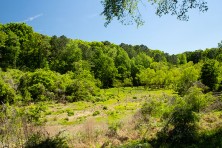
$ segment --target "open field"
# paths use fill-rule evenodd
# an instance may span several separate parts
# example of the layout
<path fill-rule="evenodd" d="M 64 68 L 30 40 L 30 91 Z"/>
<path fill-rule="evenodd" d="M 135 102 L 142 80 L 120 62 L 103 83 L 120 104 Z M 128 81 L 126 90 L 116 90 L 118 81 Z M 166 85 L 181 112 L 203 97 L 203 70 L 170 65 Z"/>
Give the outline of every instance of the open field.
<path fill-rule="evenodd" d="M 104 101 L 94 102 L 82 102 L 84 101 L 63 104 L 61 103 L 56 104 L 52 103 L 47 103 L 47 109 L 45 113 L 45 119 L 47 119 L 46 123 L 46 127 L 57 126 L 63 126 L 67 128 L 77 126 L 82 124 L 89 119 L 93 120 L 97 123 L 109 123 L 118 122 L 131 117 L 139 110 L 146 101 L 152 98 L 156 98 L 166 96 L 173 96 L 173 92 L 170 90 L 162 90 L 150 91 L 146 90 L 142 87 L 137 88 L 117 88 L 102 90 L 102 95 L 100 96 L 105 98 Z M 52 131 L 60 130 L 61 129 L 56 129 Z"/>
<path fill-rule="evenodd" d="M 144 139 L 153 139 L 157 138 L 157 133 L 161 132 L 168 122 L 172 112 L 175 108 L 176 100 L 180 100 L 178 95 L 171 90 L 147 90 L 142 87 L 125 87 L 120 88 L 102 89 L 101 94 L 97 99 L 101 101 L 90 102 L 78 101 L 80 102 L 68 103 L 41 102 L 40 105 L 45 107 L 38 119 L 38 124 L 33 126 L 27 125 L 31 127 L 29 132 L 40 131 L 47 134 L 50 138 L 59 134 L 65 138 L 70 148 L 71 147 L 123 147 L 128 143 L 133 143 L 133 141 L 139 141 Z M 216 129 L 220 129 L 222 124 L 222 105 L 216 101 L 213 103 L 204 107 L 196 114 L 198 119 L 196 123 L 197 130 L 199 134 L 212 131 Z M 32 104 L 28 107 L 30 108 L 38 106 L 40 104 Z"/>
<path fill-rule="evenodd" d="M 132 131 L 135 125 L 131 124 L 136 124 L 134 120 L 135 116 L 145 102 L 154 98 L 159 98 L 171 96 L 174 96 L 173 91 L 169 90 L 151 90 L 153 91 L 146 90 L 142 87 L 134 88 L 127 87 L 125 88 L 118 88 L 106 89 L 102 90 L 100 98 L 104 101 L 92 102 L 82 102 L 84 101 L 63 104 L 61 103 L 56 104 L 52 103 L 47 103 L 47 107 L 44 118 L 45 122 L 44 127 L 52 136 L 62 131 L 70 137 L 77 140 L 82 140 L 86 147 L 90 145 L 94 146 L 103 144 L 105 142 L 110 139 L 106 135 L 109 131 L 110 128 L 117 126 L 118 132 L 121 136 L 126 138 L 127 140 L 132 139 L 137 139 L 141 137 L 140 133 L 134 132 Z M 75 141 L 74 144 L 76 146 L 80 144 L 79 141 Z M 156 123 L 152 123 L 154 127 L 157 126 L 158 118 Z M 117 145 L 121 143 L 117 137 Z M 92 136 L 90 140 L 85 138 L 89 137 Z M 85 144 L 84 140 L 90 142 Z M 113 138 L 114 142 L 116 139 Z"/>

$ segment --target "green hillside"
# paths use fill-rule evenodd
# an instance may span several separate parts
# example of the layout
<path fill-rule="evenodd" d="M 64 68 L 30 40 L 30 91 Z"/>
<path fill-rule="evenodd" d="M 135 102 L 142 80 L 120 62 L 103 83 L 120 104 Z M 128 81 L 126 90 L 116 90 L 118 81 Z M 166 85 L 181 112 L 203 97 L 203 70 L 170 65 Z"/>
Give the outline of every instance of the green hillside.
<path fill-rule="evenodd" d="M 0 24 L 0 124 L 0 147 L 127 147 L 222 147 L 222 98 L 221 94 L 222 86 L 222 48 L 220 42 L 217 48 L 199 50 L 172 55 L 158 50 L 154 50 L 144 45 L 130 45 L 123 43 L 116 45 L 107 41 L 101 42 L 89 42 L 67 38 L 66 36 L 48 36 L 37 33 L 29 25 L 22 23 Z"/>

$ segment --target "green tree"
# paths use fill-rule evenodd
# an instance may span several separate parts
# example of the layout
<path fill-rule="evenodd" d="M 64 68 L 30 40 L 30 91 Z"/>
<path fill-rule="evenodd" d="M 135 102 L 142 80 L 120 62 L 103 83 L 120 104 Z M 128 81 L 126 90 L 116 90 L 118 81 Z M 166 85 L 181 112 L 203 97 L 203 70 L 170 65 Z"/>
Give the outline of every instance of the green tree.
<path fill-rule="evenodd" d="M 201 50 L 197 50 L 193 52 L 185 52 L 187 58 L 187 62 L 191 61 L 195 64 L 201 61 L 203 57 L 203 51 Z"/>
<path fill-rule="evenodd" d="M 115 64 L 116 69 L 117 67 L 118 73 L 118 77 L 122 82 L 123 83 L 125 79 L 130 78 L 131 74 L 131 67 L 130 60 L 127 53 L 121 48 L 118 48 L 117 51 L 117 55 L 114 60 Z"/>
<path fill-rule="evenodd" d="M 216 59 L 218 62 L 222 62 L 222 54 L 218 54 L 216 57 Z"/>
<path fill-rule="evenodd" d="M 0 24 L 0 48 L 5 47 L 5 42 L 7 38 L 7 34 L 6 33 L 2 31 L 3 25 Z"/>
<path fill-rule="evenodd" d="M 20 51 L 20 46 L 19 39 L 17 35 L 11 31 L 9 31 L 8 34 L 7 38 L 5 42 L 5 46 L 0 47 L 0 56 L 1 54 L 0 62 L 0 66 L 4 68 L 10 67 L 12 68 L 16 68 L 18 58 Z"/>
<path fill-rule="evenodd" d="M 178 56 L 180 64 L 186 64 L 187 63 L 187 59 L 186 54 L 182 53 L 184 54 L 179 54 Z"/>
<path fill-rule="evenodd" d="M 100 80 L 103 88 L 108 88 L 113 86 L 113 83 L 118 73 L 117 67 L 115 65 L 115 58 L 117 54 L 115 54 L 116 50 L 112 48 L 104 46 L 104 44 L 100 42 L 92 42 L 91 44 L 90 42 L 91 53 L 92 51 L 90 58 L 89 56 L 89 61 L 91 65 L 91 70 L 94 74 L 95 78 Z"/>
<path fill-rule="evenodd" d="M 67 72 L 68 71 L 73 71 L 74 69 L 74 64 L 82 59 L 82 50 L 79 48 L 77 43 L 73 40 L 71 40 L 61 52 L 60 50 L 60 55 L 57 56 L 51 64 L 51 69 L 61 73 L 63 74 Z"/>
<path fill-rule="evenodd" d="M 141 17 L 141 15 L 138 7 L 141 3 L 144 5 L 143 1 L 137 0 L 102 0 L 102 4 L 104 8 L 102 13 L 101 14 L 105 16 L 106 21 L 105 26 L 106 26 L 115 18 L 119 21 L 124 24 L 129 24 L 136 23 L 138 27 L 139 26 L 143 24 L 144 22 Z M 155 0 L 148 0 L 148 4 L 149 3 L 155 6 L 157 15 L 160 16 L 167 14 L 176 15 L 178 19 L 183 20 L 188 20 L 188 15 L 187 15 L 190 9 L 197 9 L 201 12 L 204 12 L 208 10 L 207 3 L 205 0 L 184 0 L 180 1 L 176 0 L 163 0 L 159 1 Z"/>
<path fill-rule="evenodd" d="M 218 48 L 222 48 L 222 41 L 218 43 Z"/>
<path fill-rule="evenodd" d="M 166 62 L 167 61 L 165 55 L 163 54 L 165 53 L 159 50 L 154 50 L 152 51 L 153 57 L 155 62 Z"/>
<path fill-rule="evenodd" d="M 178 65 L 180 62 L 179 56 L 178 55 L 174 55 L 174 54 L 170 56 L 168 56 L 167 61 L 168 62 L 174 65 Z"/>
<path fill-rule="evenodd" d="M 131 59 L 137 55 L 137 52 L 135 51 L 133 46 L 132 45 L 124 44 L 126 43 L 121 43 L 119 46 L 123 48 L 127 53 L 130 59 Z"/>
<path fill-rule="evenodd" d="M 207 60 L 202 67 L 201 72 L 201 76 L 200 78 L 203 84 L 209 87 L 210 90 L 215 90 L 217 89 L 218 81 L 218 73 L 219 75 L 218 67 L 219 69 L 218 64 L 219 63 L 215 60 Z"/>
<path fill-rule="evenodd" d="M 117 70 L 114 64 L 114 63 L 113 59 L 112 59 L 106 55 L 101 56 L 97 61 L 97 65 L 96 63 L 97 70 L 94 77 L 99 78 L 102 83 L 103 88 L 108 88 L 113 86 L 113 83 L 118 71 Z"/>
<path fill-rule="evenodd" d="M 182 96 L 186 94 L 190 87 L 193 86 L 196 81 L 198 81 L 199 76 L 200 72 L 199 67 L 201 66 L 197 65 L 193 65 L 193 64 L 194 63 L 190 62 L 185 65 L 179 68 L 181 69 L 180 71 L 181 75 L 179 77 L 177 81 L 174 89 L 180 94 L 178 95 L 182 95 Z"/>
<path fill-rule="evenodd" d="M 66 36 L 62 35 L 63 36 L 58 37 L 54 35 L 54 36 L 51 37 L 49 42 L 50 42 L 51 47 L 50 52 L 51 50 L 51 53 L 49 57 L 49 62 L 52 63 L 57 59 L 66 47 L 66 46 L 69 42 L 69 40 Z"/>
<path fill-rule="evenodd" d="M 214 59 L 219 53 L 219 52 L 218 48 L 210 48 L 212 49 L 207 49 L 203 51 L 203 57 L 210 59 Z"/>
<path fill-rule="evenodd" d="M 47 36 L 46 36 L 39 34 L 35 33 L 36 38 L 35 45 L 35 47 L 36 45 L 38 49 L 37 52 L 38 50 L 37 54 L 37 58 L 36 62 L 37 64 L 36 68 L 43 68 L 48 66 L 48 58 L 51 53 L 50 51 L 50 47 L 51 47 L 49 42 L 50 40 L 51 39 Z"/>
<path fill-rule="evenodd" d="M 146 68 L 150 67 L 150 66 L 153 61 L 154 60 L 143 52 L 139 53 L 135 58 L 135 64 L 141 67 L 142 68 Z"/>
<path fill-rule="evenodd" d="M 3 25 L 2 29 L 6 34 L 10 34 L 8 33 L 12 32 L 17 36 L 19 40 L 21 53 L 20 54 L 18 61 L 18 66 L 20 66 L 24 65 L 29 61 L 29 57 L 25 56 L 28 55 L 32 44 L 31 43 L 33 40 L 33 35 L 34 31 L 33 31 L 32 27 L 31 27 L 24 23 L 9 23 L 4 25 Z"/>
<path fill-rule="evenodd" d="M 85 100 L 89 101 L 93 98 L 91 97 L 94 96 L 99 92 L 97 85 L 98 82 L 88 70 L 79 69 L 79 71 L 74 72 L 76 73 L 70 72 L 64 75 L 66 75 L 71 78 L 71 80 L 66 82 L 67 84 L 65 94 L 66 92 L 66 97 L 67 101 L 73 102 L 76 101 Z"/>
<path fill-rule="evenodd" d="M 50 53 L 50 46 L 49 42 L 50 38 L 47 36 L 42 35 L 37 33 L 33 33 L 32 40 L 29 45 L 29 50 L 25 55 L 29 60 L 26 61 L 25 65 L 28 69 L 33 71 L 38 68 L 43 68 L 48 67 L 48 60 Z"/>
<path fill-rule="evenodd" d="M 141 70 L 139 74 L 137 76 L 142 84 L 143 85 L 145 85 L 147 87 L 152 87 L 153 84 L 154 86 L 154 78 L 156 74 L 155 70 L 154 69 L 146 68 L 148 69 Z"/>

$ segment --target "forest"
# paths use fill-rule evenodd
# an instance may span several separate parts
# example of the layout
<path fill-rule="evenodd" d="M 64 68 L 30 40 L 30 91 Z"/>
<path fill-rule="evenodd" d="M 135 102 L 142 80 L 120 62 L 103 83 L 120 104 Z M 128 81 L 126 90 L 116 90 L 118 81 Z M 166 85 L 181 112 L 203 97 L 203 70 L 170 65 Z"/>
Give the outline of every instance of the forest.
<path fill-rule="evenodd" d="M 200 49 L 172 55 L 159 50 L 154 50 L 144 45 L 131 45 L 124 43 L 117 45 L 108 41 L 98 42 L 90 42 L 68 38 L 64 36 L 48 36 L 35 32 L 33 28 L 24 23 L 0 24 L 0 111 L 0 146 L 18 147 L 133 147 L 222 147 L 222 98 L 221 94 L 222 88 L 222 42 L 218 43 L 218 48 Z M 45 133 L 39 129 L 55 126 L 70 127 L 84 125 L 88 132 L 84 133 L 80 131 L 72 136 L 59 132 L 53 134 L 49 132 Z M 95 130 L 91 124 L 96 125 L 104 121 L 107 127 L 103 130 Z M 80 116 L 80 111 L 86 111 L 89 115 Z M 59 113 L 68 115 L 60 118 Z M 131 133 L 138 136 L 125 136 Z M 50 120 L 53 113 L 58 114 Z M 126 116 L 128 122 L 122 120 Z M 101 118 L 107 118 L 108 123 Z M 91 118 L 96 118 L 93 122 Z"/>

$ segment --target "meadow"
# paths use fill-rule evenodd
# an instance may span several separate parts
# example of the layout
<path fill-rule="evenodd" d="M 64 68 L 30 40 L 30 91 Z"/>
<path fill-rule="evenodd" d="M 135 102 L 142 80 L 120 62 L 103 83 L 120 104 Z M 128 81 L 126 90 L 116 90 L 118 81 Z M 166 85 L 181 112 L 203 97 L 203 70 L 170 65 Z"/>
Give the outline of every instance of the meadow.
<path fill-rule="evenodd" d="M 81 101 L 70 103 L 57 103 L 52 101 L 46 102 L 33 103 L 28 106 L 6 106 L 4 120 L 2 130 L 5 134 L 1 136 L 2 145 L 17 146 L 20 144 L 21 148 L 26 140 L 26 147 L 32 147 L 45 140 L 52 139 L 51 143 L 62 143 L 64 147 L 136 147 L 159 147 L 159 145 L 172 147 L 165 136 L 165 142 L 157 141 L 160 139 L 159 134 L 168 126 L 170 126 L 167 133 L 165 133 L 168 138 L 171 136 L 169 130 L 172 132 L 175 125 L 171 121 L 173 117 L 181 122 L 191 122 L 186 124 L 185 124 L 183 128 L 190 128 L 188 125 L 194 125 L 192 121 L 186 121 L 186 114 L 181 112 L 182 116 L 177 113 L 178 116 L 172 117 L 173 113 L 180 104 L 188 106 L 180 96 L 172 90 L 161 89 L 153 90 L 146 89 L 143 87 L 121 87 L 119 88 L 102 89 L 99 101 L 91 102 Z M 191 128 L 198 134 L 195 136 L 210 138 L 219 132 L 220 132 L 222 120 L 222 101 L 220 96 L 215 96 L 211 94 L 207 94 L 208 99 L 212 104 L 203 104 L 197 111 L 193 112 L 195 115 L 195 129 Z M 181 141 L 173 141 L 183 145 L 189 146 L 196 145 L 203 145 L 205 141 L 197 143 L 187 140 L 191 143 L 183 143 L 184 134 L 190 134 L 187 130 L 187 133 L 181 133 L 172 137 L 177 136 L 177 140 L 183 140 Z M 214 147 L 221 143 L 221 138 L 215 136 L 213 141 L 207 141 L 210 142 L 214 142 Z M 24 123 L 22 118 L 28 118 L 33 121 L 30 123 Z M 201 94 L 197 94 L 196 90 L 190 94 L 197 97 L 201 97 Z M 19 114 L 23 108 L 26 108 L 25 114 Z M 47 144 L 51 144 L 49 140 Z"/>

